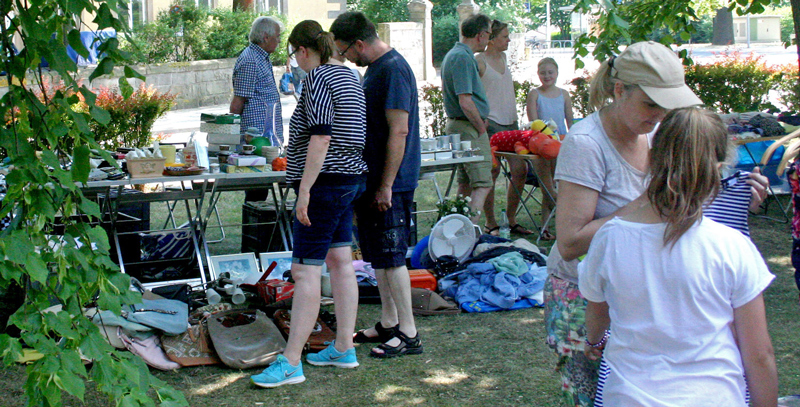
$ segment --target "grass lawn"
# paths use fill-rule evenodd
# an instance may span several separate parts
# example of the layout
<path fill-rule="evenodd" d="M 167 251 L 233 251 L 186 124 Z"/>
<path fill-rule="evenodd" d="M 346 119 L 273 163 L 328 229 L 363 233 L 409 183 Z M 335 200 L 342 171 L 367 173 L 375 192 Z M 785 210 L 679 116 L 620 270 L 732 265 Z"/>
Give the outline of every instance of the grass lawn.
<path fill-rule="evenodd" d="M 501 406 L 559 406 L 559 377 L 554 371 L 555 355 L 544 343 L 543 312 L 540 308 L 506 312 L 417 318 L 425 349 L 425 354 L 388 360 L 369 358 L 369 345 L 362 345 L 357 350 L 361 366 L 355 370 L 318 367 L 305 364 L 306 383 L 269 390 L 256 388 L 249 383 L 249 376 L 261 369 L 242 371 L 219 367 L 184 368 L 174 372 L 153 372 L 156 376 L 184 392 L 192 407 L 296 405 L 327 406 L 350 405 Z M 751 224 L 753 239 L 777 278 L 766 292 L 767 314 L 778 366 L 781 396 L 800 393 L 800 337 L 798 333 L 798 292 L 793 280 L 793 269 L 790 262 L 791 240 L 788 224 L 752 217 Z M 6 384 L 0 392 L 1 406 L 23 406 L 24 366 L 0 370 L 0 378 Z M 231 193 L 220 206 L 223 221 L 233 223 L 241 218 L 242 194 Z M 209 246 L 214 254 L 239 253 L 240 231 L 227 227 L 225 241 Z M 419 209 L 434 209 L 435 193 L 430 181 L 424 181 L 416 192 Z M 380 305 L 361 305 L 359 310 L 357 327 L 372 326 L 379 317 Z M 85 405 L 92 407 L 113 405 L 89 387 Z M 435 214 L 424 214 L 418 218 L 420 237 L 427 235 Z M 152 213 L 153 225 L 163 217 L 163 210 L 153 204 Z M 501 185 L 498 195 L 498 208 L 505 204 L 504 189 Z M 526 227 L 533 227 L 526 215 L 518 220 Z M 83 405 L 79 401 L 66 399 L 64 405 L 74 406 Z M 447 178 L 440 174 L 439 186 L 446 187 Z M 772 204 L 770 213 L 777 216 L 779 208 Z M 213 230 L 209 239 L 215 239 Z"/>

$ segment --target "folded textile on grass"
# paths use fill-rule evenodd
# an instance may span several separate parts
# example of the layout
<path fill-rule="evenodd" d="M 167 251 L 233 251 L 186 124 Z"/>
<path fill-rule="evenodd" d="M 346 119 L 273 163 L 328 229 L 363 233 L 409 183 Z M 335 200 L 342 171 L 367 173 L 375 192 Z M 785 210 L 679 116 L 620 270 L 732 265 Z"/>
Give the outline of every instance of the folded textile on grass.
<path fill-rule="evenodd" d="M 480 309 L 495 307 L 503 310 L 514 309 L 516 303 L 521 300 L 526 300 L 540 292 L 543 288 L 546 277 L 546 268 L 533 263 L 526 272 L 519 275 L 515 275 L 504 271 L 499 271 L 491 262 L 469 264 L 465 269 L 449 275 L 438 282 L 440 289 L 444 292 L 444 296 L 454 298 L 461 308 L 468 312 L 476 312 L 477 308 L 464 305 L 478 301 L 489 305 Z M 512 252 L 512 256 L 522 257 L 522 254 Z M 517 263 L 514 261 L 506 259 L 505 263 Z M 535 305 L 526 301 L 531 306 Z"/>

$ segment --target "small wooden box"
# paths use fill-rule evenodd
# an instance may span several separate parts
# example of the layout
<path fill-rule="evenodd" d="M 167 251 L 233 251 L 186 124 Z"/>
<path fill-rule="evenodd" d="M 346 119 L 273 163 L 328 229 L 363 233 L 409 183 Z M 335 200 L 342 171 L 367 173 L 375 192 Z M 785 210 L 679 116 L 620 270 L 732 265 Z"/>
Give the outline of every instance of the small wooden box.
<path fill-rule="evenodd" d="M 425 269 L 413 269 L 409 270 L 409 274 L 411 282 L 411 286 L 416 288 L 420 288 L 427 289 L 433 291 L 437 291 L 437 281 L 433 274 L 429 271 Z"/>
<path fill-rule="evenodd" d="M 127 167 L 131 178 L 144 178 L 161 176 L 165 167 L 166 158 L 144 158 L 142 159 L 135 159 L 127 160 Z"/>

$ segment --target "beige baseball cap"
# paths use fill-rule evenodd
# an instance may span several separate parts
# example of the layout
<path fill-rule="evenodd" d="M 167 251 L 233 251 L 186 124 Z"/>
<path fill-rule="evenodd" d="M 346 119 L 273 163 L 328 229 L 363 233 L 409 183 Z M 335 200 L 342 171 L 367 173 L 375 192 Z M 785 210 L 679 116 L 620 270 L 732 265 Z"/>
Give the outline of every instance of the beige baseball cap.
<path fill-rule="evenodd" d="M 634 43 L 614 59 L 611 72 L 612 76 L 622 81 L 626 84 L 637 85 L 656 103 L 663 108 L 672 109 L 700 105 L 704 104 L 685 83 L 684 70 L 682 63 L 675 53 L 667 47 L 659 43 L 651 41 Z"/>

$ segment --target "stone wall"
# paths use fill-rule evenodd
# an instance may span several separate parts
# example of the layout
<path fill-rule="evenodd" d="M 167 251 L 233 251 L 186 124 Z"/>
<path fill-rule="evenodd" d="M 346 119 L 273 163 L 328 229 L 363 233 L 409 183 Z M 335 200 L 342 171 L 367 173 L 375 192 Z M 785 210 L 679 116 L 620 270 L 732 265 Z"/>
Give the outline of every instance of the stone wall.
<path fill-rule="evenodd" d="M 423 40 L 423 24 L 414 22 L 396 22 L 392 23 L 381 23 L 376 26 L 379 38 L 389 45 L 397 50 L 406 60 L 412 69 L 417 80 L 424 80 L 424 59 L 425 55 L 422 51 L 424 47 Z"/>
<path fill-rule="evenodd" d="M 146 77 L 146 83 L 155 87 L 161 92 L 169 92 L 177 95 L 175 109 L 194 108 L 204 106 L 229 103 L 232 97 L 232 87 L 231 76 L 236 59 L 229 59 L 208 60 L 191 62 L 155 64 L 134 67 L 137 71 Z M 118 86 L 118 79 L 122 71 L 116 68 L 114 74 L 110 76 L 105 76 L 95 79 L 91 84 L 91 88 L 104 87 L 114 88 Z M 91 70 L 81 70 L 78 74 L 87 79 Z M 129 82 L 137 89 L 142 81 L 134 79 Z"/>

